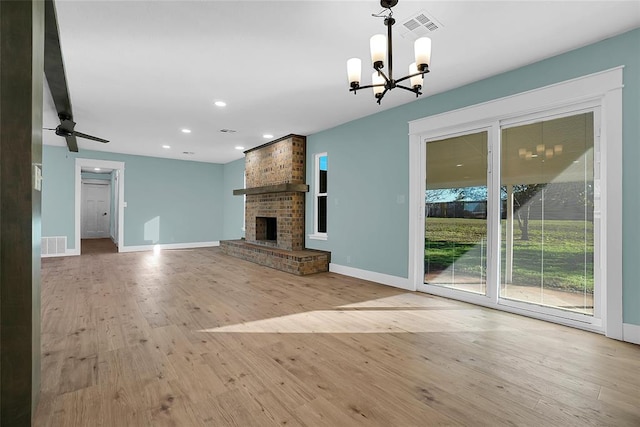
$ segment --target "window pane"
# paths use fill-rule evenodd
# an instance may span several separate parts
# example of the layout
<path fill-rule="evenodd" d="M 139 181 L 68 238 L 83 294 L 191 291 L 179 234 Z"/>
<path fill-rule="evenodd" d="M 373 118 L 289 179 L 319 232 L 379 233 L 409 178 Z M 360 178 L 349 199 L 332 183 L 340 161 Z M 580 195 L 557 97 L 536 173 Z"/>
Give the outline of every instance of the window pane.
<path fill-rule="evenodd" d="M 476 133 L 427 143 L 426 147 L 427 167 L 425 227 L 425 283 L 453 288 L 482 294 L 486 294 L 487 216 L 487 132 Z"/>
<path fill-rule="evenodd" d="M 320 196 L 317 198 L 318 216 L 318 233 L 327 233 L 327 196 Z"/>
<path fill-rule="evenodd" d="M 328 172 L 327 156 L 321 156 L 319 159 L 319 193 L 327 193 L 327 170 Z"/>
<path fill-rule="evenodd" d="M 501 297 L 593 315 L 594 258 L 593 251 L 594 232 L 593 225 L 593 112 L 577 115 L 502 130 L 501 191 L 502 196 L 501 271 Z"/>

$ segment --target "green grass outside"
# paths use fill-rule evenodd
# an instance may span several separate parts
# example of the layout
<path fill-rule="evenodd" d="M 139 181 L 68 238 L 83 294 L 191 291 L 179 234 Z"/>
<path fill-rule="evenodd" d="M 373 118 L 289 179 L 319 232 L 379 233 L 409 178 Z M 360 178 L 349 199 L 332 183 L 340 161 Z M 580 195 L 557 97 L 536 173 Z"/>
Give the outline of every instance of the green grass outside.
<path fill-rule="evenodd" d="M 567 220 L 542 221 L 533 219 L 529 224 L 529 241 L 520 241 L 520 232 L 515 222 L 514 227 L 513 270 L 513 284 L 539 286 L 542 278 L 545 287 L 574 291 L 582 291 L 593 292 L 593 224 L 588 222 Z M 426 219 L 425 260 L 425 272 L 436 272 L 448 268 L 455 262 L 455 271 L 475 276 L 486 275 L 486 221 L 481 219 L 443 218 L 431 218 Z M 506 221 L 502 220 L 501 275 L 504 276 L 504 262 L 506 227 Z M 542 240 L 544 226 L 544 245 Z"/>

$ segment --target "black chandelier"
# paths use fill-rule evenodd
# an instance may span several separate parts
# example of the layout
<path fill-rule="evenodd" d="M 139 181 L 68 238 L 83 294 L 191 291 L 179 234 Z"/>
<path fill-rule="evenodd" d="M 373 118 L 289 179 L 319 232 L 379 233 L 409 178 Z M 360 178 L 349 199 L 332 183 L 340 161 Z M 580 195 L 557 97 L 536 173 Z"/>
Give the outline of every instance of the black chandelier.
<path fill-rule="evenodd" d="M 415 93 L 417 98 L 421 93 L 423 82 L 424 74 L 429 72 L 429 66 L 431 54 L 431 39 L 427 37 L 422 37 L 416 40 L 414 46 L 416 62 L 409 65 L 409 74 L 397 80 L 393 78 L 392 47 L 392 27 L 395 23 L 391 8 L 397 4 L 399 0 L 380 0 L 381 6 L 388 11 L 386 15 L 382 13 L 374 16 L 379 17 L 384 17 L 384 23 L 387 28 L 387 36 L 380 34 L 374 35 L 370 41 L 371 55 L 374 72 L 372 76 L 372 84 L 360 87 L 361 75 L 361 60 L 357 58 L 352 58 L 347 61 L 347 69 L 350 86 L 349 91 L 356 93 L 358 89 L 372 88 L 378 105 L 388 91 L 397 87 Z M 387 58 L 388 70 L 388 75 L 383 71 L 385 53 Z M 398 83 L 410 79 L 410 87 Z"/>

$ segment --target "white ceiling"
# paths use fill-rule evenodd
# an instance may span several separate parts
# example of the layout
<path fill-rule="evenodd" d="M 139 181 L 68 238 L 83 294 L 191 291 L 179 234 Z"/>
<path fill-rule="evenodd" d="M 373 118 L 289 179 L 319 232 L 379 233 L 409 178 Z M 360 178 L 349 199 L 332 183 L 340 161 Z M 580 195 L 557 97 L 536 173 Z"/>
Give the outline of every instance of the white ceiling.
<path fill-rule="evenodd" d="M 371 89 L 349 94 L 345 61 L 355 55 L 363 61 L 363 84 L 369 84 L 369 37 L 386 31 L 381 19 L 370 15 L 382 11 L 378 1 L 56 1 L 61 41 L 77 131 L 109 139 L 109 145 L 78 138 L 79 150 L 95 150 L 219 163 L 226 163 L 244 156 L 235 146 L 247 149 L 269 142 L 261 136 L 267 132 L 276 138 L 292 133 L 307 135 L 415 100 L 415 96 L 400 89 L 387 93 L 380 106 L 375 103 Z M 413 41 L 399 36 L 399 22 L 424 9 L 444 26 L 432 34 L 433 46 L 431 72 L 426 77 L 423 98 L 640 27 L 640 1 L 400 1 L 394 10 L 394 77 L 404 76 L 412 57 Z M 58 123 L 50 95 L 45 87 L 44 127 L 55 127 Z M 64 146 L 64 139 L 45 130 L 44 144 Z M 226 100 L 227 108 L 213 106 L 214 100 Z M 221 133 L 220 129 L 233 129 L 237 133 Z M 190 134 L 181 133 L 182 128 L 192 129 Z"/>

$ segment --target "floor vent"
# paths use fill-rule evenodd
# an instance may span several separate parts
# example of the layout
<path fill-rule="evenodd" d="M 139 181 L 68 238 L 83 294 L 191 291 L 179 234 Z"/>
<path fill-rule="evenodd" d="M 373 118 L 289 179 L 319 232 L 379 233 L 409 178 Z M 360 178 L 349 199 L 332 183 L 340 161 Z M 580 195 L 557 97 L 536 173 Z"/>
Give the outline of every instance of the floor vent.
<path fill-rule="evenodd" d="M 67 236 L 57 236 L 55 237 L 42 237 L 41 242 L 41 255 L 44 257 L 63 256 L 66 254 L 67 240 Z"/>
<path fill-rule="evenodd" d="M 414 40 L 420 37 L 428 36 L 442 27 L 443 25 L 425 11 L 422 10 L 405 19 L 400 21 L 403 24 L 398 27 L 401 35 L 405 38 Z"/>

